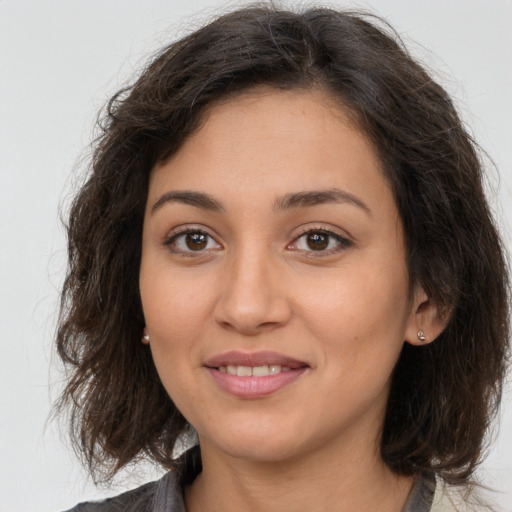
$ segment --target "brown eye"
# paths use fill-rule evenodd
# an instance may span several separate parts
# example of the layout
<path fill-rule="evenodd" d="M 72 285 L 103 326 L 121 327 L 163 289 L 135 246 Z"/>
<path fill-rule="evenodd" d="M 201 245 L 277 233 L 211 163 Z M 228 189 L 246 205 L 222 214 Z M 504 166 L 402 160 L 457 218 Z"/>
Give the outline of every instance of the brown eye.
<path fill-rule="evenodd" d="M 214 238 L 206 232 L 194 229 L 187 229 L 186 231 L 173 235 L 165 242 L 165 244 L 171 253 L 182 254 L 203 253 L 220 250 L 222 246 L 216 242 Z"/>
<path fill-rule="evenodd" d="M 312 229 L 304 233 L 294 240 L 291 244 L 287 246 L 288 249 L 295 250 L 308 254 L 309 252 L 309 256 L 329 256 L 347 249 L 353 245 L 352 241 L 330 230 L 316 229 Z"/>
<path fill-rule="evenodd" d="M 198 251 L 203 249 L 207 246 L 208 240 L 208 236 L 203 233 L 198 232 L 194 233 L 190 233 L 186 234 L 185 242 L 187 247 L 193 251 Z"/>
<path fill-rule="evenodd" d="M 324 250 L 328 247 L 330 238 L 327 234 L 316 232 L 307 234 L 306 241 L 309 248 L 314 251 L 320 251 Z"/>

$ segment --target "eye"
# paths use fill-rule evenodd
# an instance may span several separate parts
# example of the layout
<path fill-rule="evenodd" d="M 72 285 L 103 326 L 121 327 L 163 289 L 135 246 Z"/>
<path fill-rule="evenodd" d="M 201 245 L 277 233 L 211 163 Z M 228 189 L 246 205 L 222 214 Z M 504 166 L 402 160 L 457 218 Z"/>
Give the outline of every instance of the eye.
<path fill-rule="evenodd" d="M 346 248 L 351 246 L 352 242 L 346 238 L 334 232 L 322 229 L 316 229 L 312 230 L 309 230 L 297 237 L 287 248 L 290 249 L 312 253 L 318 253 L 318 255 L 331 254 L 339 252 Z"/>
<path fill-rule="evenodd" d="M 215 241 L 213 237 L 204 231 L 193 228 L 188 228 L 172 235 L 165 241 L 165 244 L 172 253 L 182 253 L 189 254 L 194 253 L 199 253 L 211 250 L 217 250 L 223 247 Z"/>

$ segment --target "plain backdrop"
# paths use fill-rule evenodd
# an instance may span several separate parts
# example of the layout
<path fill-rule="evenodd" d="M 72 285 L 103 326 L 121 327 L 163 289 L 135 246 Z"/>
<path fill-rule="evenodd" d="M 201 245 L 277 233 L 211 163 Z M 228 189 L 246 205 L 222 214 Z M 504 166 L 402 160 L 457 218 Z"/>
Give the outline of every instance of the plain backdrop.
<path fill-rule="evenodd" d="M 51 403 L 60 389 L 64 377 L 52 347 L 60 287 L 65 269 L 65 240 L 58 213 L 60 205 L 65 209 L 73 184 L 73 172 L 90 141 L 97 112 L 111 94 L 124 84 L 154 51 L 223 10 L 245 2 L 221 2 L 210 0 L 0 0 L 0 397 L 0 512 L 45 512 L 63 510 L 82 500 L 118 493 L 159 475 L 146 465 L 125 474 L 114 488 L 97 490 L 87 478 L 65 440 L 66 427 L 47 422 Z M 330 1 L 331 6 L 367 8 L 387 18 L 400 31 L 412 51 L 422 59 L 455 98 L 472 133 L 493 158 L 502 178 L 490 169 L 489 192 L 510 248 L 510 222 L 512 218 L 512 66 L 512 0 L 372 0 L 355 2 Z M 509 385 L 495 441 L 480 474 L 483 481 L 498 492 L 493 497 L 508 511 L 512 511 L 512 400 Z"/>

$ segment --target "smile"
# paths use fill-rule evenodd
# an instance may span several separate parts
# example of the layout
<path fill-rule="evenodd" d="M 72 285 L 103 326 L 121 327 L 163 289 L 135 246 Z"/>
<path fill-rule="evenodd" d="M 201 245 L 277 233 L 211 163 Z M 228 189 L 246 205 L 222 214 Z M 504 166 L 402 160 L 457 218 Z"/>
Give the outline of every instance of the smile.
<path fill-rule="evenodd" d="M 310 367 L 307 363 L 298 360 L 275 352 L 268 352 L 248 353 L 235 351 L 222 354 L 208 360 L 204 365 L 215 382 L 222 391 L 237 398 L 248 399 L 264 398 L 277 392 L 298 380 Z"/>
<path fill-rule="evenodd" d="M 249 366 L 239 366 L 231 365 L 225 366 L 221 366 L 217 369 L 223 373 L 227 373 L 230 375 L 235 375 L 241 377 L 262 377 L 270 375 L 276 375 L 282 372 L 286 372 L 291 371 L 291 368 L 283 366 L 277 364 L 268 365 L 256 366 L 253 367 Z"/>

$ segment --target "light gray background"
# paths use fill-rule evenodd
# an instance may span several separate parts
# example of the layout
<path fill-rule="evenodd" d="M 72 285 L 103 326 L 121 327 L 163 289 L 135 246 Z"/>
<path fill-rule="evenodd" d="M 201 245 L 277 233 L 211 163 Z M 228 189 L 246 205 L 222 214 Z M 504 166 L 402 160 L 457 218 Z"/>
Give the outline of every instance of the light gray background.
<path fill-rule="evenodd" d="M 210 0 L 60 0 L 0 0 L 0 350 L 0 512 L 38 512 L 62 510 L 81 500 L 116 493 L 156 476 L 145 466 L 126 476 L 113 490 L 99 491 L 88 482 L 55 424 L 46 425 L 51 399 L 56 395 L 63 377 L 52 347 L 59 288 L 65 264 L 65 240 L 58 218 L 58 205 L 66 201 L 73 186 L 70 172 L 90 140 L 96 113 L 108 96 L 127 80 L 154 50 L 227 6 L 237 5 Z M 493 176 L 490 191 L 509 246 L 512 190 L 512 70 L 510 62 L 512 43 L 512 0 L 372 0 L 356 2 L 331 1 L 330 5 L 368 8 L 386 17 L 402 33 L 412 49 L 431 68 L 459 102 L 468 125 L 500 169 L 501 182 Z M 501 429 L 481 473 L 485 483 L 501 492 L 494 498 L 512 512 L 512 398 L 509 387 L 501 419 Z"/>

